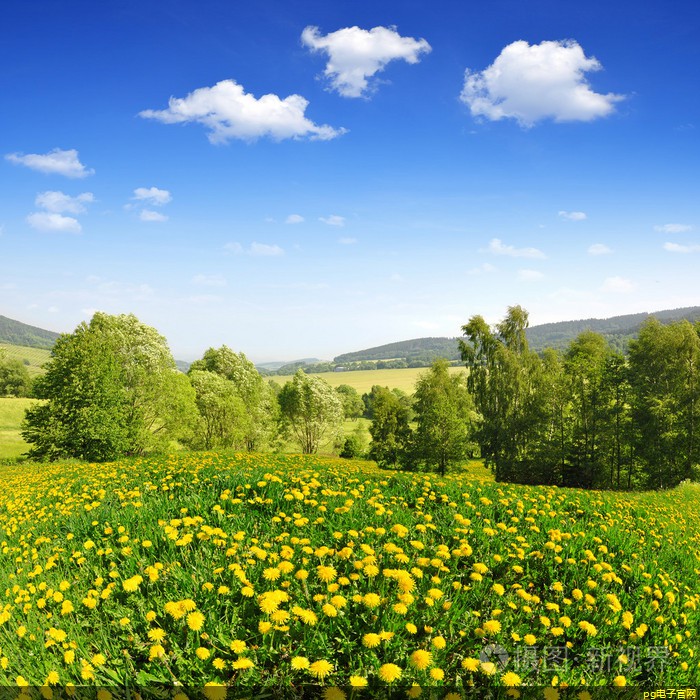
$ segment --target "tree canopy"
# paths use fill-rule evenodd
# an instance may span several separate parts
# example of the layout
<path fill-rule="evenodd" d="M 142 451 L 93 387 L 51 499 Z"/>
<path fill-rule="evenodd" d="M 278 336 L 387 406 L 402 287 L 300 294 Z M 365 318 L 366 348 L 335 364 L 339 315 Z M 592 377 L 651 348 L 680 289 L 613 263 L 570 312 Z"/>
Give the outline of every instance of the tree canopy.
<path fill-rule="evenodd" d="M 44 375 L 35 381 L 35 394 L 46 401 L 27 410 L 22 432 L 24 439 L 33 446 L 28 456 L 41 459 L 72 457 L 93 461 L 106 461 L 125 455 L 134 455 L 165 449 L 171 440 L 184 436 L 190 429 L 195 412 L 194 393 L 187 378 L 177 370 L 165 340 L 156 330 L 142 323 L 133 315 L 114 316 L 96 312 L 89 324 L 81 323 L 72 334 L 63 334 L 56 341 Z"/>

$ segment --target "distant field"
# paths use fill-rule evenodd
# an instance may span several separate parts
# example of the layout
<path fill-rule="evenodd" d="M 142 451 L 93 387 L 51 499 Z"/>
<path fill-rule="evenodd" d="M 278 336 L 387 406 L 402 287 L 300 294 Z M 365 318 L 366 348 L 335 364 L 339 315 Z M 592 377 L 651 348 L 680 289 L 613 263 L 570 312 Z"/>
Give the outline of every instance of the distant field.
<path fill-rule="evenodd" d="M 48 361 L 50 357 L 50 351 L 46 349 L 35 348 L 22 346 L 11 345 L 4 343 L 0 343 L 0 349 L 4 350 L 6 356 L 12 359 L 16 359 L 22 362 L 26 365 L 30 375 L 33 377 L 43 373 L 42 365 Z"/>
<path fill-rule="evenodd" d="M 15 398 L 0 398 L 0 459 L 14 459 L 27 451 L 28 447 L 20 435 L 20 425 L 24 417 L 25 410 L 34 403 L 35 399 Z"/>
<path fill-rule="evenodd" d="M 419 376 L 428 371 L 428 368 L 411 368 L 407 369 L 365 370 L 340 372 L 331 372 L 312 375 L 320 377 L 329 383 L 333 388 L 345 383 L 354 388 L 361 394 L 369 392 L 373 385 L 386 386 L 391 389 L 397 388 L 411 395 L 415 390 L 415 385 Z M 284 384 L 292 379 L 292 374 L 283 376 L 274 376 L 269 378 L 280 384 Z M 461 367 L 450 367 L 450 373 L 466 372 L 465 368 Z"/>

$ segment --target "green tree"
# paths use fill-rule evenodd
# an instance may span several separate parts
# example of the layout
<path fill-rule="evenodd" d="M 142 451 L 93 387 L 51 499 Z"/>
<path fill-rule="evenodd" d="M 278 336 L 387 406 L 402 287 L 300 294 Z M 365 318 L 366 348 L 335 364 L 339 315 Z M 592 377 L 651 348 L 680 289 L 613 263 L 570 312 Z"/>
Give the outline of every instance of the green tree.
<path fill-rule="evenodd" d="M 700 442 L 698 438 L 698 426 L 700 422 L 700 340 L 699 327 L 693 327 L 687 320 L 663 326 L 657 319 L 649 319 L 641 328 L 638 339 L 630 343 L 629 355 L 635 454 L 646 486 L 654 488 L 674 486 L 684 479 L 692 478 L 694 469 L 700 460 Z"/>
<path fill-rule="evenodd" d="M 192 443 L 194 447 L 208 450 L 220 448 L 231 448 L 243 443 L 245 437 L 244 432 L 248 422 L 245 404 L 238 394 L 233 383 L 216 373 L 202 370 L 189 371 L 189 379 L 195 391 L 197 408 L 199 412 L 199 419 L 195 429 Z"/>
<path fill-rule="evenodd" d="M 26 366 L 19 360 L 6 357 L 6 355 L 0 348 L 0 397 L 6 396 L 23 397 L 29 396 L 31 392 L 32 381 Z"/>
<path fill-rule="evenodd" d="M 414 402 L 417 425 L 414 438 L 414 456 L 417 461 L 429 467 L 436 467 L 441 475 L 444 475 L 448 466 L 464 460 L 474 451 L 475 445 L 472 440 L 473 430 L 477 417 L 472 398 L 467 388 L 463 373 L 450 375 L 448 360 L 436 360 L 427 373 L 423 373 L 417 381 Z"/>
<path fill-rule="evenodd" d="M 96 312 L 89 324 L 81 323 L 72 334 L 61 335 L 54 346 L 44 375 L 35 381 L 35 394 L 47 401 L 28 409 L 21 434 L 33 446 L 28 454 L 33 458 L 48 459 L 71 457 L 94 461 L 106 461 L 125 455 L 134 455 L 165 449 L 172 440 L 185 437 L 195 416 L 194 393 L 188 379 L 177 370 L 165 340 L 156 330 L 141 323 L 132 315 L 112 316 Z"/>
<path fill-rule="evenodd" d="M 203 370 L 217 374 L 231 382 L 246 409 L 245 414 L 238 424 L 242 436 L 243 444 L 248 451 L 259 450 L 271 440 L 274 432 L 277 415 L 277 402 L 274 390 L 258 371 L 253 363 L 242 353 L 236 353 L 225 345 L 217 349 L 211 347 L 204 353 L 203 358 L 192 363 L 189 370 L 190 373 Z"/>
<path fill-rule="evenodd" d="M 372 422 L 369 429 L 372 440 L 370 445 L 369 456 L 382 467 L 387 467 L 399 465 L 410 466 L 410 457 L 412 432 L 409 424 L 410 418 L 409 410 L 396 393 L 385 387 L 373 386 L 371 391 L 372 399 Z"/>
<path fill-rule="evenodd" d="M 296 438 L 305 454 L 312 454 L 318 451 L 321 444 L 338 436 L 342 427 L 343 417 L 343 407 L 340 397 L 324 379 L 305 374 L 300 368 L 291 380 L 282 389 L 278 397 L 283 427 Z"/>
<path fill-rule="evenodd" d="M 356 420 L 363 415 L 364 407 L 364 403 L 359 393 L 352 387 L 346 384 L 342 384 L 334 389 L 339 395 L 343 405 L 344 417 L 347 419 Z"/>
<path fill-rule="evenodd" d="M 525 332 L 528 325 L 528 313 L 519 306 L 509 307 L 506 318 L 492 330 L 481 316 L 474 316 L 462 329 L 468 341 L 460 340 L 461 355 L 469 369 L 468 386 L 481 419 L 476 432 L 482 455 L 489 466 L 493 467 L 497 481 L 515 481 L 527 483 L 556 483 L 558 478 L 557 449 L 551 442 L 556 441 L 554 406 L 550 399 L 551 384 L 547 366 L 537 354 L 529 350 Z"/>

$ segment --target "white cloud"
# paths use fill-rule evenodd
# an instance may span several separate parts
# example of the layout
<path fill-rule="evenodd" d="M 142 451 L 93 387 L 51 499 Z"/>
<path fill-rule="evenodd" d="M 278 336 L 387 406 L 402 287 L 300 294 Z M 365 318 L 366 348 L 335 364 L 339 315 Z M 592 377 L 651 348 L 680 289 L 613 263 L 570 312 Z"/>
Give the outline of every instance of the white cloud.
<path fill-rule="evenodd" d="M 148 222 L 164 222 L 168 220 L 168 216 L 156 211 L 145 209 L 140 212 L 139 217 L 141 221 Z"/>
<path fill-rule="evenodd" d="M 204 87 L 195 90 L 184 98 L 170 97 L 168 108 L 164 110 L 145 110 L 139 113 L 141 117 L 154 119 L 167 124 L 199 122 L 209 130 L 208 137 L 211 143 L 225 143 L 233 138 L 251 141 L 267 136 L 275 140 L 307 138 L 322 140 L 332 139 L 344 133 L 345 129 L 336 129 L 326 125 L 317 125 L 304 116 L 308 101 L 299 95 L 291 95 L 283 99 L 274 94 L 267 94 L 257 99 L 251 94 L 244 91 L 243 87 L 233 80 L 222 80 L 212 87 Z"/>
<path fill-rule="evenodd" d="M 691 253 L 695 253 L 700 252 L 700 245 L 696 244 L 687 245 L 683 245 L 670 242 L 666 242 L 664 245 L 664 249 L 669 252 L 686 254 Z"/>
<path fill-rule="evenodd" d="M 613 253 L 613 250 L 604 244 L 598 243 L 590 246 L 587 252 L 591 255 L 597 256 L 601 255 L 605 255 Z"/>
<path fill-rule="evenodd" d="M 277 245 L 265 244 L 254 242 L 250 246 L 249 251 L 250 255 L 257 256 L 279 256 L 284 254 L 284 250 Z"/>
<path fill-rule="evenodd" d="M 302 44 L 317 52 L 322 51 L 329 55 L 324 74 L 329 80 L 332 89 L 346 97 L 361 97 L 374 87 L 367 81 L 383 70 L 391 60 L 403 60 L 411 64 L 419 63 L 421 54 L 431 52 L 431 47 L 425 39 L 416 40 L 410 37 L 402 37 L 394 27 L 375 27 L 368 31 L 355 26 L 344 28 L 323 36 L 317 27 L 307 26 L 303 31 L 301 36 Z"/>
<path fill-rule="evenodd" d="M 27 221 L 33 228 L 43 231 L 72 233 L 76 234 L 81 233 L 82 229 L 78 220 L 72 217 L 64 216 L 58 213 L 44 212 L 36 212 L 27 216 Z"/>
<path fill-rule="evenodd" d="M 546 255 L 538 249 L 530 247 L 518 249 L 511 245 L 504 245 L 500 239 L 494 238 L 489 242 L 488 252 L 498 255 L 513 257 L 533 258 L 537 258 L 541 259 L 546 258 Z"/>
<path fill-rule="evenodd" d="M 139 187 L 134 190 L 134 200 L 145 202 L 153 206 L 161 206 L 169 203 L 172 199 L 171 193 L 169 191 L 160 189 L 156 187 L 147 188 Z"/>
<path fill-rule="evenodd" d="M 328 225 L 340 227 L 344 226 L 346 221 L 344 217 L 337 215 L 330 215 L 327 217 L 319 217 L 320 221 Z"/>
<path fill-rule="evenodd" d="M 544 277 L 543 273 L 539 271 L 530 269 L 522 269 L 518 271 L 518 280 L 527 282 L 538 281 Z"/>
<path fill-rule="evenodd" d="M 71 178 L 82 178 L 94 174 L 94 169 L 87 169 L 79 160 L 78 150 L 73 149 L 65 150 L 55 149 L 46 154 L 29 154 L 25 155 L 18 153 L 9 154 L 4 157 L 12 163 L 19 164 L 47 174 L 59 174 Z"/>
<path fill-rule="evenodd" d="M 86 192 L 73 197 L 59 191 L 47 191 L 38 194 L 35 200 L 35 205 L 53 213 L 67 213 L 78 214 L 86 212 L 85 204 L 94 202 L 94 196 L 91 192 Z"/>
<path fill-rule="evenodd" d="M 298 214 L 291 214 L 286 218 L 285 223 L 288 224 L 297 224 L 301 223 L 305 221 L 304 217 Z"/>
<path fill-rule="evenodd" d="M 358 243 L 357 242 L 357 238 L 344 237 L 337 240 L 342 245 L 350 245 Z"/>
<path fill-rule="evenodd" d="M 687 232 L 691 231 L 693 228 L 691 225 L 675 223 L 670 223 L 662 225 L 654 226 L 654 231 L 670 234 L 675 234 Z"/>
<path fill-rule="evenodd" d="M 221 275 L 209 275 L 197 274 L 192 279 L 192 283 L 199 286 L 214 287 L 225 287 L 227 284 L 226 279 Z"/>
<path fill-rule="evenodd" d="M 630 293 L 635 289 L 635 285 L 631 280 L 618 276 L 613 276 L 605 279 L 600 289 L 605 292 L 622 293 Z"/>
<path fill-rule="evenodd" d="M 584 212 L 576 211 L 569 212 L 565 211 L 559 211 L 558 213 L 560 217 L 565 218 L 572 221 L 579 221 L 586 220 L 587 216 Z"/>
<path fill-rule="evenodd" d="M 530 127 L 542 119 L 550 118 L 557 122 L 576 121 L 588 121 L 613 113 L 615 104 L 625 96 L 609 93 L 604 95 L 592 91 L 585 77 L 585 72 L 601 70 L 602 66 L 597 59 L 586 57 L 580 45 L 574 41 L 545 41 L 535 46 L 521 40 L 512 43 L 505 47 L 492 65 L 480 72 L 466 71 L 461 99 L 470 109 L 473 116 L 496 120 L 513 117 L 524 127 Z"/>

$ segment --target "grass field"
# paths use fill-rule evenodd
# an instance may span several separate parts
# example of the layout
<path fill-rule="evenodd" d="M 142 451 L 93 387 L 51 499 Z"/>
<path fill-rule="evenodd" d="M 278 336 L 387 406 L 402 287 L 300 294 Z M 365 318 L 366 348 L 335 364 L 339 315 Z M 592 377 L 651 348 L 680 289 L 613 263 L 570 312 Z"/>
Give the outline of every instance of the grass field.
<path fill-rule="evenodd" d="M 619 494 L 497 484 L 476 464 L 439 479 L 436 475 L 386 472 L 369 463 L 293 455 L 219 455 L 210 453 L 124 461 L 105 465 L 77 464 L 21 465 L 3 468 L 0 523 L 3 532 L 0 590 L 8 590 L 0 614 L 0 685 L 179 683 L 186 688 L 211 683 L 252 689 L 279 688 L 292 697 L 310 683 L 368 690 L 418 685 L 461 691 L 508 686 L 539 686 L 539 697 L 580 697 L 609 698 L 611 685 L 646 689 L 694 686 L 698 676 L 700 625 L 700 492 L 696 484 L 655 494 Z M 564 686 L 585 684 L 593 695 L 565 694 Z"/>
<path fill-rule="evenodd" d="M 43 372 L 42 365 L 48 361 L 50 357 L 50 351 L 45 349 L 11 345 L 0 342 L 0 353 L 4 352 L 7 357 L 13 359 L 17 359 L 25 364 L 29 373 L 32 377 L 39 375 Z"/>
<path fill-rule="evenodd" d="M 345 383 L 354 388 L 361 394 L 369 392 L 373 385 L 386 386 L 391 389 L 397 388 L 409 394 L 414 393 L 416 381 L 420 375 L 428 371 L 428 368 L 411 368 L 407 369 L 369 370 L 338 372 L 333 372 L 310 375 L 320 377 L 329 383 L 333 388 Z M 274 381 L 280 384 L 284 384 L 292 379 L 291 375 L 269 377 Z M 466 372 L 465 367 L 450 367 L 450 372 Z"/>
<path fill-rule="evenodd" d="M 35 399 L 13 398 L 0 398 L 0 459 L 14 459 L 27 451 L 27 445 L 20 436 L 20 425 L 24 417 L 25 410 L 34 403 Z"/>

